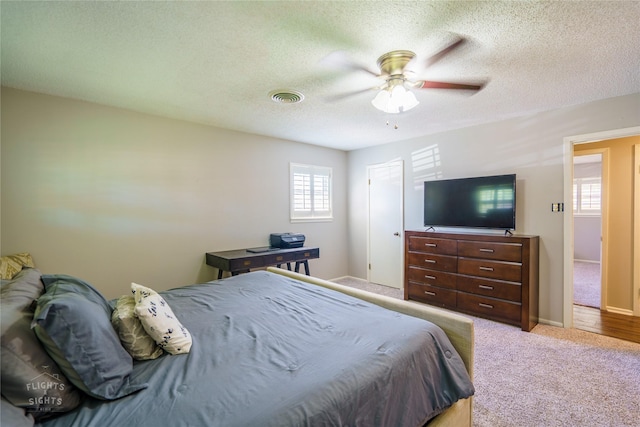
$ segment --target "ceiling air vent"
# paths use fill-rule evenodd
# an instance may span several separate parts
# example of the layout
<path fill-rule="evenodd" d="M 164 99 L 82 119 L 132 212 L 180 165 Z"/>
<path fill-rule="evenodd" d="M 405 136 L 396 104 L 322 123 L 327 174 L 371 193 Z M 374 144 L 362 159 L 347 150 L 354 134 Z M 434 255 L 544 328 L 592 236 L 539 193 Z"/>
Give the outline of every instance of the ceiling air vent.
<path fill-rule="evenodd" d="M 298 103 L 304 99 L 304 95 L 301 93 L 296 91 L 282 90 L 276 90 L 269 93 L 270 98 L 277 103 L 287 104 Z"/>

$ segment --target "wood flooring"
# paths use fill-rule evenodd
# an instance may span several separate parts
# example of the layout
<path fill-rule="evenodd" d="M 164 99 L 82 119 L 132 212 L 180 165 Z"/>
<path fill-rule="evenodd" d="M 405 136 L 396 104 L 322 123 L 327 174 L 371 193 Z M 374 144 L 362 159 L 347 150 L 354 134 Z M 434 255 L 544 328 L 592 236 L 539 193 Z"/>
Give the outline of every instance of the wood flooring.
<path fill-rule="evenodd" d="M 574 312 L 573 317 L 574 328 L 633 342 L 640 343 L 640 317 L 637 317 L 611 313 L 595 308 L 578 305 L 574 305 Z"/>

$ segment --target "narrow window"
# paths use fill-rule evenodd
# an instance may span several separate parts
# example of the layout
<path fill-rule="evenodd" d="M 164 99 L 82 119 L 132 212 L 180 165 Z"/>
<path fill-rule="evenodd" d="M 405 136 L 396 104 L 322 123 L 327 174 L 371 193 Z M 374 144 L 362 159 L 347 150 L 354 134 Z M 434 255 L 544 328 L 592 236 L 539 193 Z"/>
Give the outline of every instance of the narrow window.
<path fill-rule="evenodd" d="M 586 215 L 599 215 L 601 212 L 601 178 L 575 178 L 573 186 L 573 201 L 574 213 Z"/>

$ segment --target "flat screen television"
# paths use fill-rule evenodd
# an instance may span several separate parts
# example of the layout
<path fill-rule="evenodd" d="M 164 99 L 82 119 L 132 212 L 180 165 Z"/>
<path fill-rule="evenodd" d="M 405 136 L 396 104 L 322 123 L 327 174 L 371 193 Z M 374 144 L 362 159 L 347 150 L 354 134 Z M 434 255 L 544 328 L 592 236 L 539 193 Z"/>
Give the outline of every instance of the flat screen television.
<path fill-rule="evenodd" d="M 501 175 L 428 181 L 424 181 L 424 227 L 459 227 L 513 230 L 516 225 L 516 174 Z"/>

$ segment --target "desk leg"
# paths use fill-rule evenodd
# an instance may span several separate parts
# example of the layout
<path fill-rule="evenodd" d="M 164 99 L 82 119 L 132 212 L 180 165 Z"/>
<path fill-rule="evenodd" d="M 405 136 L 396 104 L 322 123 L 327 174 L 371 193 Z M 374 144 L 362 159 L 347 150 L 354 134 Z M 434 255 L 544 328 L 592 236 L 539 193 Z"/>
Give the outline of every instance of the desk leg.
<path fill-rule="evenodd" d="M 231 274 L 232 276 L 236 276 L 240 274 L 247 273 L 251 272 L 250 271 L 250 269 L 245 269 L 247 270 L 242 270 L 232 271 Z"/>
<path fill-rule="evenodd" d="M 291 263 L 289 262 L 287 262 L 287 267 L 290 272 L 291 270 Z M 281 265 L 283 264 L 277 264 L 276 266 L 277 268 L 281 268 Z"/>
<path fill-rule="evenodd" d="M 303 264 L 305 268 L 305 273 L 308 277 L 310 275 L 309 271 L 308 260 L 303 260 L 305 261 L 297 261 L 295 267 L 295 272 L 298 273 L 299 271 L 300 264 Z"/>
<path fill-rule="evenodd" d="M 242 273 L 246 273 L 250 271 L 250 270 L 246 269 L 248 270 L 236 271 L 232 271 L 230 275 L 235 276 Z M 224 270 L 220 269 L 218 269 L 218 279 L 222 279 L 223 277 Z"/>

